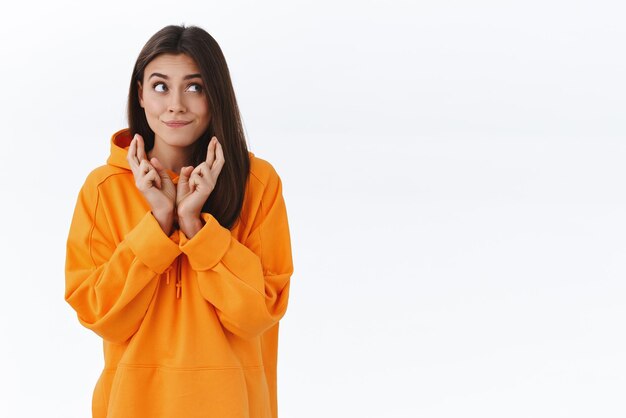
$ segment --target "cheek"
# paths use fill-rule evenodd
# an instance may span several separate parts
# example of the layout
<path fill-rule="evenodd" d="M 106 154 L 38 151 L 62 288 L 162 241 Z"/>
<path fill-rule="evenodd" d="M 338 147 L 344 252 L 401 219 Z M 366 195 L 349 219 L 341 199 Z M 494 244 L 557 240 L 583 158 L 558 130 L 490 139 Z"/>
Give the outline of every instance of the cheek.
<path fill-rule="evenodd" d="M 199 104 L 197 109 L 197 113 L 203 115 L 204 118 L 210 118 L 210 113 L 208 105 L 206 102 L 203 102 Z"/>
<path fill-rule="evenodd" d="M 163 104 L 160 102 L 162 101 L 157 98 L 149 96 L 147 96 L 144 100 L 144 108 L 146 112 L 146 114 L 158 114 L 162 113 Z"/>
<path fill-rule="evenodd" d="M 197 115 L 202 115 L 206 117 L 209 112 L 207 99 L 197 97 L 195 98 L 189 102 L 189 105 Z"/>

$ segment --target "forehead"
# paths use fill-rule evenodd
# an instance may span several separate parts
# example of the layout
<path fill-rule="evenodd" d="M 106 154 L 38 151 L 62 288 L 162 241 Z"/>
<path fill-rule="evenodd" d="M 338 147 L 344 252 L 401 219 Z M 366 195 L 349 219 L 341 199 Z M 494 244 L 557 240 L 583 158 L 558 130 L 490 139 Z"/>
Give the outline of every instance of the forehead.
<path fill-rule="evenodd" d="M 149 76 L 155 72 L 163 74 L 174 78 L 179 77 L 183 77 L 186 75 L 200 72 L 196 63 L 192 58 L 184 54 L 161 54 L 147 64 L 144 74 L 144 78 Z"/>

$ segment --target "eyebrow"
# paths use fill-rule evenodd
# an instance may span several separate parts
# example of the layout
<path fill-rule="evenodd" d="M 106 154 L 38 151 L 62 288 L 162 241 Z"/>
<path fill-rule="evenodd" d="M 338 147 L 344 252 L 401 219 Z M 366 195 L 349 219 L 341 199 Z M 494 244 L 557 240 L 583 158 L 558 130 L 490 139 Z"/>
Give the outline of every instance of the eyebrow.
<path fill-rule="evenodd" d="M 201 75 L 202 74 L 197 73 L 195 74 L 190 74 L 183 77 L 183 80 L 187 80 L 195 78 L 202 78 Z M 156 72 L 150 75 L 149 79 L 156 76 L 157 77 L 163 78 L 167 80 L 169 80 L 169 76 L 160 73 L 156 73 Z"/>

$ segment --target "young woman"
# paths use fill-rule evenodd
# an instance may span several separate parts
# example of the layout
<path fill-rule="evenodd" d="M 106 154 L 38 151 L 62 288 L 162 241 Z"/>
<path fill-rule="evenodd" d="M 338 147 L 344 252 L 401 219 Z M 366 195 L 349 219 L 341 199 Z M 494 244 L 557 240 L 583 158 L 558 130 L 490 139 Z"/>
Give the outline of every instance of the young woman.
<path fill-rule="evenodd" d="M 111 152 L 106 164 L 90 172 L 79 193 L 67 241 L 65 299 L 77 313 L 79 322 L 103 338 L 105 366 L 93 392 L 93 418 L 138 418 L 277 417 L 276 380 L 278 325 L 287 307 L 290 280 L 293 270 L 289 229 L 280 179 L 271 164 L 248 151 L 226 61 L 217 42 L 199 27 L 167 26 L 155 34 L 141 50 L 132 74 L 128 102 L 128 128 L 116 132 L 111 139 Z"/>

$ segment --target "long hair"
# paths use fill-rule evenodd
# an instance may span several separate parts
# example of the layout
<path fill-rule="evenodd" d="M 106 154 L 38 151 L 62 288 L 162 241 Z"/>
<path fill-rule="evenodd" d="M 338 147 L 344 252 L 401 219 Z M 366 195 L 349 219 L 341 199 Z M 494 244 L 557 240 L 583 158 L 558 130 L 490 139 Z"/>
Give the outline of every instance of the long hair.
<path fill-rule="evenodd" d="M 195 141 L 192 162 L 194 167 L 205 160 L 209 141 L 214 135 L 218 138 L 222 147 L 225 159 L 225 163 L 219 175 L 214 189 L 201 210 L 214 216 L 222 226 L 231 229 L 239 218 L 244 198 L 246 184 L 248 180 L 250 163 L 247 146 L 240 115 L 226 60 L 218 44 L 212 36 L 201 28 L 195 26 L 169 25 L 160 30 L 151 37 L 140 52 L 132 73 L 127 106 L 129 128 L 131 137 L 138 132 L 144 139 L 147 153 L 154 145 L 154 133 L 148 125 L 144 109 L 139 104 L 138 84 L 143 82 L 145 68 L 153 59 L 162 54 L 185 54 L 196 62 L 205 86 L 204 90 L 212 116 L 207 130 Z"/>

